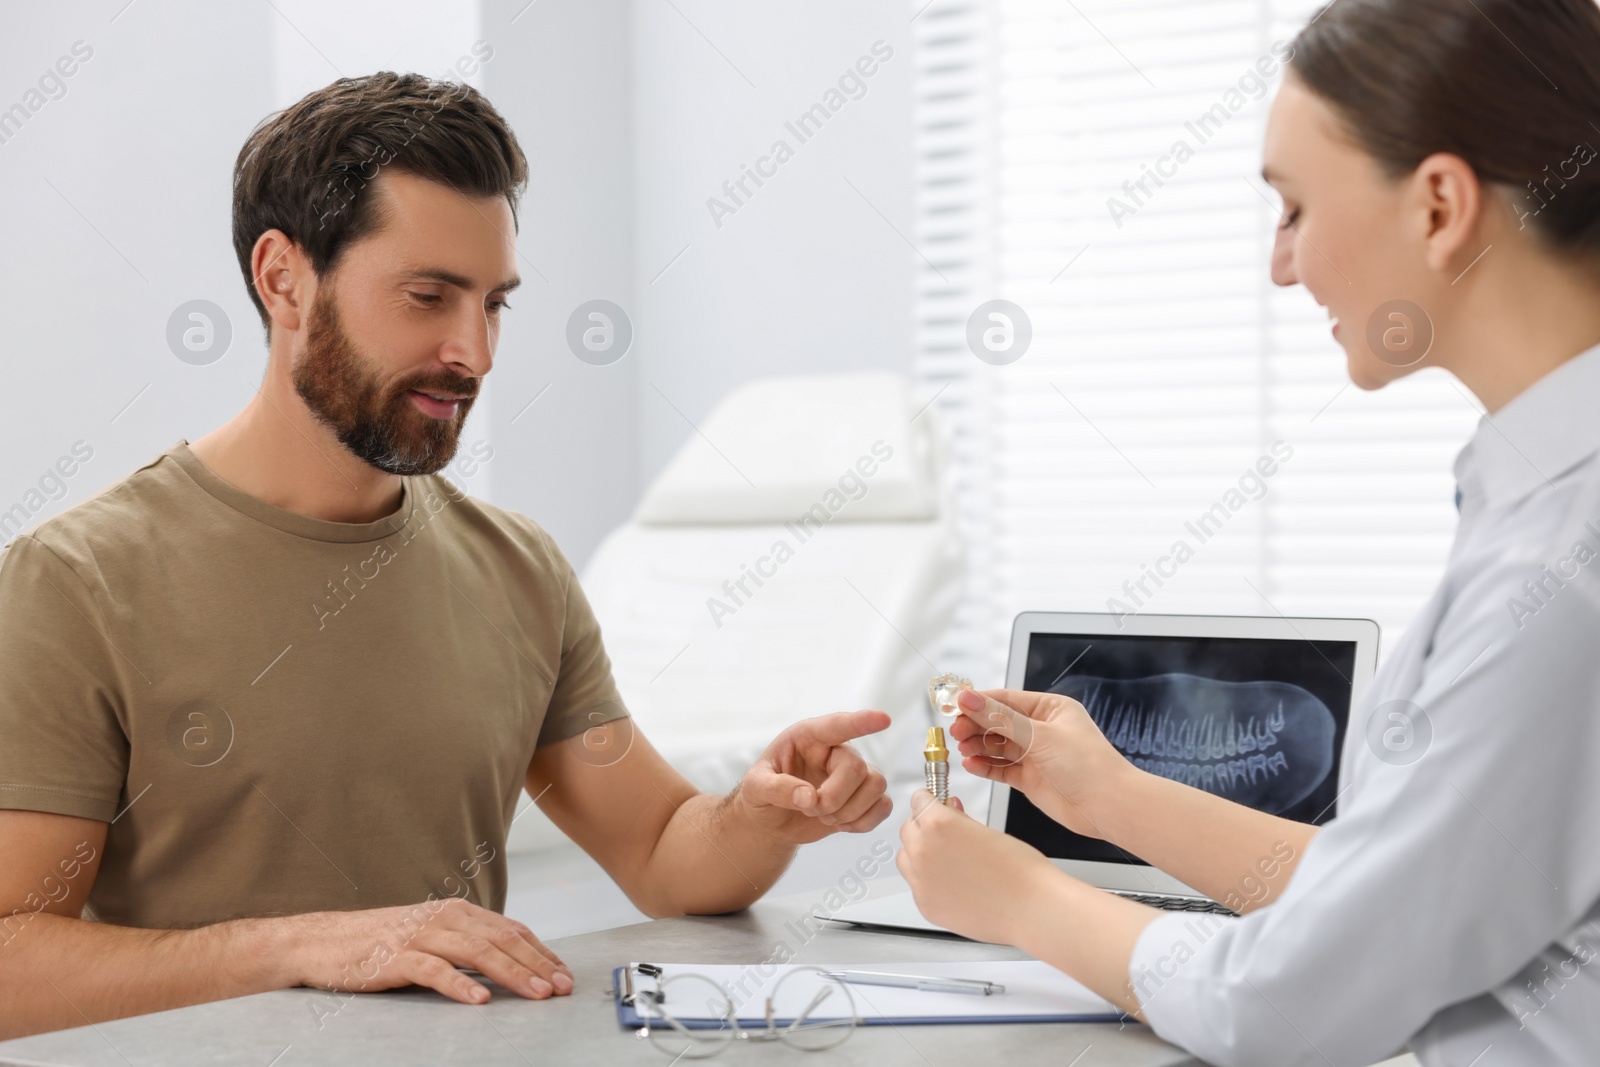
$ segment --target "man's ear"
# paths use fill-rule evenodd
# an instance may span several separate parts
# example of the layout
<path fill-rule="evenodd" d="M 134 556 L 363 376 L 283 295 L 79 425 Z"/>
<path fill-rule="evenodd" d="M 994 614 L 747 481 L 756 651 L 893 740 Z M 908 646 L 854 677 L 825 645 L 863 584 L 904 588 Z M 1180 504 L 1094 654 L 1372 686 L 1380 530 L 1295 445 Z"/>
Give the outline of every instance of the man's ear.
<path fill-rule="evenodd" d="M 256 291 L 273 322 L 281 329 L 294 331 L 301 329 L 305 309 L 309 307 L 315 291 L 316 278 L 308 259 L 298 245 L 280 230 L 272 229 L 261 234 L 252 250 L 252 274 Z"/>

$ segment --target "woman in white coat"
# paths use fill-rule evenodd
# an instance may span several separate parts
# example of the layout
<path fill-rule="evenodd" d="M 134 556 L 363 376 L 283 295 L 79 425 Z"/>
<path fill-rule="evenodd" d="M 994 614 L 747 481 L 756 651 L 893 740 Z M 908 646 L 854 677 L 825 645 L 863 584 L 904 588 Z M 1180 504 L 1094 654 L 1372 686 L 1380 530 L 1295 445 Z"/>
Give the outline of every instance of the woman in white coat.
<path fill-rule="evenodd" d="M 960 933 L 1017 946 L 1065 971 L 1151 1026 L 1157 1034 L 1218 1065 L 1366 1065 L 1408 1046 L 1425 1065 L 1600 1064 L 1600 526 L 1600 36 L 1596 0 L 1336 0 L 1299 33 L 1266 129 L 1264 177 L 1284 199 L 1271 270 L 1278 285 L 1302 285 L 1329 313 L 1355 385 L 1373 390 L 1427 365 L 1449 371 L 1489 412 L 1455 463 L 1460 520 L 1443 579 L 1352 715 L 1341 766 L 1337 816 L 1320 829 L 1267 815 L 1132 767 L 1073 699 L 1003 689 L 965 696 L 953 729 L 967 771 L 1020 789 L 1044 812 L 1074 831 L 1108 840 L 1234 908 L 1239 916 L 1200 922 L 1100 892 L 1062 873 L 1037 851 L 918 791 L 897 862 L 925 916 Z M 1368 737 L 1402 736 L 1393 752 Z"/>

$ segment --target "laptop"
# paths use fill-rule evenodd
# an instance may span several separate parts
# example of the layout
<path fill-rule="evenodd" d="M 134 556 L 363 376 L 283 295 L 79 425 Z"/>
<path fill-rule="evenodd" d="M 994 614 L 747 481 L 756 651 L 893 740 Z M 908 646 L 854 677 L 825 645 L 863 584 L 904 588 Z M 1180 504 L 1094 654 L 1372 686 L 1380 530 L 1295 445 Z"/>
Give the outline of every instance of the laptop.
<path fill-rule="evenodd" d="M 1334 817 L 1340 756 L 1351 709 L 1361 699 L 1375 669 L 1379 627 L 1366 619 L 1098 614 L 1027 612 L 1014 621 L 1005 687 L 1059 693 L 1079 700 L 1115 747 L 1138 766 L 1278 816 L 1318 825 Z M 992 783 L 986 823 L 1039 849 L 1060 869 L 1102 889 L 1165 909 L 1230 913 L 1223 905 L 1107 842 L 1075 834 L 1041 812 L 1018 790 Z M 909 890 L 846 905 L 830 913 L 816 908 L 815 917 L 869 927 L 942 932 L 918 912 Z"/>

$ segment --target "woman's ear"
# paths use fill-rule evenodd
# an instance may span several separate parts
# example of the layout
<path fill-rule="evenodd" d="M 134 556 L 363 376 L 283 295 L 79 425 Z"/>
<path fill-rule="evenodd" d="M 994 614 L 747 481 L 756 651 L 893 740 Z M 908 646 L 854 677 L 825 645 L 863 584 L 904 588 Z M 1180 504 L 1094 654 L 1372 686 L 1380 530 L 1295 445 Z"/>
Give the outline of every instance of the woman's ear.
<path fill-rule="evenodd" d="M 1439 152 L 1427 157 L 1417 168 L 1411 179 L 1411 216 L 1416 219 L 1425 248 L 1426 263 L 1429 268 L 1453 280 L 1484 251 L 1482 234 L 1483 213 L 1487 206 L 1482 185 L 1473 168 L 1462 158 L 1450 153 Z"/>

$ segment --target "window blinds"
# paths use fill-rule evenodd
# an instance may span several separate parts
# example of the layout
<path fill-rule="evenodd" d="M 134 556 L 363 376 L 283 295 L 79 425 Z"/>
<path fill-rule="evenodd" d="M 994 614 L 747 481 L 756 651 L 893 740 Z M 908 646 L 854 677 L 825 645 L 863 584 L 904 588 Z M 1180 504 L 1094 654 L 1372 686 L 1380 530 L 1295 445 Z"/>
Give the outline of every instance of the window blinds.
<path fill-rule="evenodd" d="M 1378 620 L 1390 649 L 1441 574 L 1455 522 L 1451 462 L 1482 413 L 1451 377 L 1430 368 L 1372 394 L 1351 386 L 1324 312 L 1302 288 L 1277 289 L 1267 274 L 1279 198 L 1259 177 L 1263 129 L 1287 45 L 1317 8 L 1304 0 L 913 0 L 916 191 L 915 380 L 953 435 L 956 493 L 971 557 L 971 579 L 957 623 L 936 658 L 988 686 L 1002 681 L 1010 623 L 1020 610 L 1364 616 Z M 982 301 L 1014 301 L 1032 322 L 1031 346 L 1013 363 L 984 362 L 968 346 L 968 317 Z"/>

